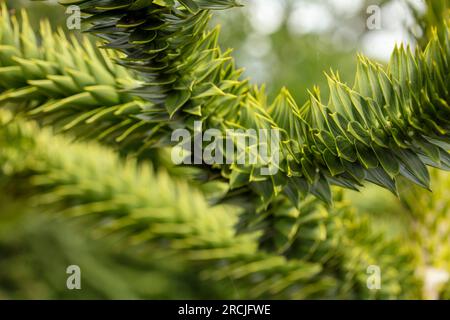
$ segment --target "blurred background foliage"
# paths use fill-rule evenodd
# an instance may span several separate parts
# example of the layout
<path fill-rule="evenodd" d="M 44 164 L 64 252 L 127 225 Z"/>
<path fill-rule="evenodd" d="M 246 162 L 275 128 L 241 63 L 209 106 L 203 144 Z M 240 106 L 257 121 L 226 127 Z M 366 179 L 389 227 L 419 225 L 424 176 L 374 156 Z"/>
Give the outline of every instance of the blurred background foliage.
<path fill-rule="evenodd" d="M 414 43 L 414 30 L 418 33 L 413 17 L 414 9 L 424 10 L 420 1 L 409 2 L 401 1 L 369 0 L 249 0 L 244 8 L 217 15 L 213 23 L 219 23 L 223 26 L 221 39 L 223 47 L 235 48 L 235 56 L 240 66 L 245 66 L 248 75 L 257 83 L 266 83 L 272 96 L 278 93 L 281 87 L 286 86 L 301 105 L 306 99 L 307 91 L 317 84 L 324 93 L 328 89 L 324 72 L 337 69 L 343 81 L 352 83 L 355 72 L 357 53 L 362 52 L 384 63 L 388 59 L 396 42 Z M 381 30 L 369 30 L 366 24 L 367 18 L 373 12 L 367 9 L 374 5 L 381 7 Z"/>
<path fill-rule="evenodd" d="M 235 298 L 239 297 L 230 281 L 214 282 L 202 281 L 198 273 L 191 265 L 173 255 L 152 248 L 151 254 L 138 248 L 124 250 L 119 238 L 108 237 L 100 239 L 88 232 L 79 221 L 71 221 L 62 217 L 53 218 L 40 212 L 28 203 L 23 201 L 23 197 L 14 193 L 15 186 L 0 180 L 0 299 L 177 299 L 214 297 L 218 299 Z M 74 264 L 78 265 L 82 271 L 82 290 L 67 290 L 66 283 L 67 278 L 66 267 Z"/>
<path fill-rule="evenodd" d="M 403 42 L 414 46 L 427 31 L 418 27 L 426 10 L 422 0 L 247 0 L 244 7 L 215 15 L 212 24 L 220 24 L 222 28 L 220 42 L 223 48 L 233 48 L 238 66 L 246 66 L 245 74 L 258 84 L 266 83 L 269 96 L 274 97 L 285 85 L 300 105 L 307 100 L 308 90 L 317 85 L 325 95 L 327 91 L 325 72 L 337 69 L 343 81 L 352 83 L 356 65 L 356 55 L 361 52 L 385 64 L 396 42 Z M 118 239 L 92 240 L 92 235 L 76 223 L 50 218 L 40 214 L 14 197 L 14 186 L 6 185 L 0 180 L 0 299 L 107 298 L 180 298 L 242 298 L 230 279 L 215 283 L 201 281 L 198 274 L 187 265 L 173 257 L 161 259 L 142 259 L 139 252 L 122 252 Z M 345 196 L 360 214 L 368 214 L 374 222 L 375 227 L 392 238 L 398 237 L 420 246 L 422 250 L 422 273 L 426 274 L 429 267 L 433 267 L 430 277 L 435 277 L 434 268 L 450 271 L 450 257 L 448 242 L 450 238 L 450 198 L 447 191 L 450 186 L 450 174 L 434 172 L 433 177 L 434 194 L 405 185 L 401 188 L 402 200 L 388 192 L 372 185 L 359 193 L 345 190 Z M 13 10 L 25 8 L 34 27 L 38 28 L 40 19 L 47 17 L 54 27 L 65 26 L 64 8 L 51 1 L 44 3 L 21 0 L 6 0 L 7 6 Z M 66 266 L 76 262 L 85 272 L 83 276 L 83 291 L 66 290 Z M 366 22 L 368 15 L 367 8 L 374 4 L 382 7 L 382 29 L 373 31 L 367 29 Z M 439 292 L 424 293 L 425 297 L 450 299 L 450 285 L 439 287 Z M 152 252 L 156 256 L 164 252 Z"/>

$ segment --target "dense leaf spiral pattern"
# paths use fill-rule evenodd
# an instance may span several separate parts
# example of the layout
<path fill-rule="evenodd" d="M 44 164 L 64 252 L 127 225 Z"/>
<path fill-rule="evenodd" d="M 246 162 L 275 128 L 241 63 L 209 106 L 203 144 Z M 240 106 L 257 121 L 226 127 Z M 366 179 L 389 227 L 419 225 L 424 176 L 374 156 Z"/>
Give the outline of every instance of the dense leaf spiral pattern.
<path fill-rule="evenodd" d="M 413 252 L 402 249 L 398 242 L 380 241 L 380 235 L 374 234 L 366 220 L 357 218 L 344 203 L 331 212 L 332 218 L 328 227 L 335 232 L 334 242 L 327 241 L 310 246 L 312 238 L 304 234 L 296 240 L 297 256 L 287 257 L 283 255 L 259 250 L 259 232 L 236 233 L 235 226 L 238 220 L 239 210 L 229 206 L 210 206 L 201 194 L 193 190 L 184 182 L 175 181 L 162 171 L 155 175 L 147 163 L 138 164 L 134 161 L 122 161 L 111 151 L 91 143 L 68 143 L 65 139 L 55 136 L 50 130 L 40 129 L 35 124 L 13 117 L 10 112 L 0 111 L 0 178 L 21 178 L 24 194 L 36 194 L 34 201 L 39 208 L 70 217 L 85 217 L 92 221 L 94 229 L 101 234 L 120 233 L 130 246 L 144 245 L 178 253 L 200 267 L 205 277 L 216 280 L 229 279 L 240 280 L 235 285 L 249 297 L 260 298 L 283 297 L 287 298 L 364 297 L 412 297 L 417 294 L 418 282 L 414 276 L 414 269 L 410 267 L 414 261 Z M 386 289 L 379 293 L 369 291 L 366 287 L 366 266 L 376 262 L 381 265 L 387 274 L 382 282 Z M 301 218 L 306 222 L 324 213 L 317 208 Z M 404 265 L 400 272 L 394 268 L 398 265 Z"/>
<path fill-rule="evenodd" d="M 281 193 L 287 194 L 295 206 L 309 192 L 327 202 L 331 201 L 330 184 L 356 189 L 366 180 L 396 192 L 396 178 L 402 176 L 424 187 L 429 188 L 428 165 L 448 170 L 450 160 L 447 150 L 449 105 L 448 86 L 449 68 L 448 59 L 449 53 L 448 26 L 439 38 L 435 33 L 426 49 L 413 52 L 408 48 L 396 48 L 387 70 L 363 57 L 359 59 L 355 84 L 351 87 L 341 82 L 336 74 L 329 75 L 330 97 L 325 101 L 315 89 L 309 101 L 300 107 L 284 89 L 273 103 L 268 103 L 263 90 L 254 87 L 240 77 L 241 71 L 236 69 L 228 51 L 222 52 L 217 43 L 218 29 L 208 30 L 207 25 L 209 10 L 229 8 L 237 4 L 233 1 L 146 1 L 77 1 L 67 0 L 63 4 L 77 4 L 87 16 L 86 21 L 92 25 L 87 31 L 95 34 L 105 41 L 104 46 L 116 49 L 125 55 L 118 59 L 119 63 L 129 68 L 138 70 L 145 84 L 129 91 L 152 103 L 150 107 L 136 116 L 139 120 L 132 121 L 119 131 L 146 137 L 140 151 L 155 145 L 170 144 L 170 133 L 173 128 L 184 127 L 193 130 L 193 120 L 203 120 L 206 129 L 215 128 L 224 131 L 230 128 L 250 129 L 271 128 L 281 130 L 283 139 L 281 150 L 280 171 L 273 177 L 260 176 L 254 165 L 231 164 L 219 166 L 221 176 L 230 182 L 230 189 L 248 189 L 257 194 L 261 202 L 261 208 L 265 208 Z"/>

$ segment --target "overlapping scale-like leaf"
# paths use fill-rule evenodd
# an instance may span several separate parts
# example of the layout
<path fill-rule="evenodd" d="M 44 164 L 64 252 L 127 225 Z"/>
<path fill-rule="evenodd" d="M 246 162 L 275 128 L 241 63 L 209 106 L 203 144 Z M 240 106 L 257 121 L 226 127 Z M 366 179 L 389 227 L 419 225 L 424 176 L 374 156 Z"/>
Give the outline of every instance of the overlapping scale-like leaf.
<path fill-rule="evenodd" d="M 124 161 L 110 150 L 92 143 L 70 143 L 63 137 L 57 136 L 50 130 L 38 128 L 35 123 L 25 121 L 4 110 L 0 110 L 0 173 L 3 182 L 20 175 L 21 182 L 20 187 L 24 195 L 35 194 L 33 204 L 46 211 L 69 217 L 88 217 L 98 235 L 117 233 L 124 235 L 124 245 L 144 245 L 150 248 L 156 247 L 179 256 L 200 269 L 204 278 L 214 280 L 235 279 L 237 289 L 248 297 L 257 298 L 283 297 L 287 299 L 312 298 L 413 297 L 416 289 L 414 271 L 410 260 L 414 258 L 411 252 L 396 249 L 399 244 L 380 241 L 372 232 L 366 222 L 359 221 L 347 207 L 341 205 L 334 210 L 328 210 L 311 197 L 303 202 L 299 212 L 285 201 L 275 213 L 277 219 L 273 235 L 265 240 L 274 250 L 269 251 L 259 250 L 260 232 L 255 228 L 239 233 L 235 230 L 239 220 L 239 209 L 233 206 L 210 206 L 203 195 L 189 187 L 187 183 L 174 180 L 162 171 L 156 175 L 147 163 Z M 367 283 L 365 266 L 374 263 L 380 265 L 385 273 L 396 273 L 394 278 L 383 278 L 383 285 L 387 287 L 380 294 L 363 289 Z M 344 229 L 341 224 L 349 224 Z"/>
<path fill-rule="evenodd" d="M 95 66 L 85 65 L 85 54 L 64 46 L 78 46 L 58 39 L 62 46 L 49 50 L 43 48 L 55 48 L 48 34 L 49 44 L 41 47 L 28 36 L 26 46 L 18 42 L 20 32 L 15 22 L 5 22 L 14 28 L 2 34 L 2 40 L 15 39 L 12 46 L 4 48 L 3 80 L 19 75 L 17 86 L 10 87 L 5 101 L 27 101 L 27 110 L 54 124 L 64 124 L 64 128 L 88 129 L 93 138 L 119 141 L 123 150 L 139 153 L 168 142 L 172 128 L 183 127 L 191 129 L 193 120 L 204 120 L 205 129 L 250 129 L 273 128 L 281 131 L 279 172 L 275 176 L 263 177 L 255 173 L 254 166 L 225 165 L 208 169 L 213 180 L 228 181 L 232 190 L 226 193 L 225 201 L 232 199 L 238 203 L 244 193 L 246 205 L 256 200 L 260 215 L 251 210 L 249 215 L 244 215 L 241 230 L 265 230 L 260 245 L 264 248 L 274 248 L 288 256 L 305 258 L 326 266 L 324 273 L 314 279 L 319 269 L 293 275 L 291 279 L 309 279 L 314 284 L 311 295 L 297 290 L 296 297 L 309 296 L 337 286 L 333 266 L 348 265 L 349 271 L 354 264 L 372 262 L 379 257 L 365 261 L 361 252 L 366 249 L 362 242 L 352 243 L 338 226 L 339 220 L 333 215 L 325 215 L 316 202 L 308 210 L 309 192 L 328 203 L 331 199 L 330 184 L 356 189 L 365 181 L 370 181 L 396 191 L 395 180 L 399 173 L 426 187 L 427 172 L 421 164 L 446 166 L 446 139 L 441 121 L 424 129 L 415 119 L 434 119 L 426 114 L 447 102 L 445 83 L 448 39 L 434 39 L 426 53 L 407 54 L 404 49 L 398 49 L 401 67 L 412 58 L 417 66 L 403 77 L 403 71 L 393 71 L 394 63 L 387 72 L 362 57 L 357 77 L 362 79 L 352 89 L 340 82 L 337 76 L 330 75 L 330 102 L 324 103 L 316 90 L 308 103 L 299 108 L 285 89 L 270 107 L 263 91 L 240 79 L 241 71 L 235 68 L 229 52 L 222 52 L 217 45 L 218 30 L 206 31 L 206 2 L 210 3 L 209 9 L 224 8 L 229 1 L 185 1 L 182 7 L 171 1 L 113 1 L 104 1 L 94 10 L 90 7 L 94 1 L 78 1 L 84 11 L 92 16 L 87 20 L 94 24 L 91 31 L 107 41 L 105 45 L 120 50 L 122 54 L 115 56 L 121 65 L 140 71 L 139 82 L 131 79 L 124 69 L 111 65 L 108 59 L 101 59 Z M 248 266 L 248 261 L 235 262 L 231 267 L 239 277 L 250 276 L 252 270 L 273 265 L 273 275 L 254 289 L 256 293 L 268 293 L 290 288 L 293 283 L 279 278 L 280 272 L 287 275 L 297 267 L 294 261 L 280 268 L 284 258 L 263 255 Z M 424 84 L 418 102 L 406 104 L 410 82 L 419 88 Z M 332 260 L 329 253 L 344 243 L 355 249 L 339 253 Z M 127 16 L 128 10 L 146 13 L 144 23 L 135 12 Z M 360 278 L 349 286 L 365 286 L 365 279 Z M 214 256 L 212 251 L 196 253 L 196 257 Z M 87 57 L 97 57 L 87 43 Z M 185 33 L 179 28 L 183 23 L 190 32 Z M 217 257 L 227 256 L 227 250 L 217 253 Z M 211 276 L 222 277 L 228 273 L 216 274 L 212 271 Z M 197 39 L 186 47 L 181 45 L 190 42 L 190 37 Z M 168 34 L 157 32 L 163 25 Z M 195 9 L 193 2 L 203 3 Z M 294 205 L 286 203 L 285 195 Z M 180 46 L 180 51 L 175 50 L 175 43 Z M 435 61 L 441 60 L 441 65 L 435 66 Z M 393 290 L 392 297 L 401 292 Z M 164 25 L 157 19 L 166 19 Z M 347 288 L 349 294 L 353 294 L 352 288 Z M 96 210 L 92 205 L 87 211 Z M 124 83 L 121 78 L 130 79 Z M 425 115 L 418 118 L 416 113 Z M 142 8 L 155 8 L 147 11 Z"/>
<path fill-rule="evenodd" d="M 299 108 L 285 89 L 269 108 L 264 98 L 240 79 L 227 52 L 222 54 L 217 44 L 217 30 L 207 32 L 208 9 L 224 9 L 236 5 L 235 1 L 183 1 L 179 3 L 170 1 L 144 2 L 130 0 L 122 2 L 119 9 L 109 1 L 103 1 L 101 7 L 94 1 L 79 1 L 82 10 L 89 15 L 90 31 L 106 40 L 106 46 L 114 47 L 127 55 L 119 63 L 139 71 L 148 84 L 132 92 L 156 104 L 155 113 L 168 123 L 189 124 L 196 118 L 206 121 L 205 130 L 212 127 L 221 130 L 235 127 L 258 130 L 268 125 L 282 132 L 281 155 L 277 176 L 254 181 L 254 167 L 226 166 L 222 170 L 231 180 L 231 188 L 250 186 L 258 195 L 263 203 L 277 194 L 280 188 L 292 193 L 290 177 L 295 176 L 307 183 L 307 191 L 326 201 L 331 201 L 329 185 L 334 184 L 356 189 L 367 180 L 396 192 L 396 179 L 400 175 L 426 188 L 430 187 L 427 165 L 448 169 L 448 152 L 442 145 L 448 138 L 448 36 L 434 37 L 426 50 L 413 52 L 406 48 L 396 48 L 387 70 L 363 57 L 359 61 L 354 88 L 342 83 L 337 75 L 329 75 L 330 98 L 325 103 L 317 92 L 312 93 L 310 102 Z M 272 195 L 265 193 L 268 183 L 272 185 Z M 305 190 L 296 190 L 299 197 Z M 253 112 L 259 108 L 268 111 Z M 164 108 L 168 117 L 162 116 Z"/>

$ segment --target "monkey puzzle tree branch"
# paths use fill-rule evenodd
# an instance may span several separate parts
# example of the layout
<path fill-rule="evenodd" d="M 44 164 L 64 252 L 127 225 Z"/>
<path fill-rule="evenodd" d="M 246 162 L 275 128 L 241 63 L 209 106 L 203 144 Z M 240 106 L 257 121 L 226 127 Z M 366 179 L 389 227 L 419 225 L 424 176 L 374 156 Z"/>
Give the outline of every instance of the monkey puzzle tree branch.
<path fill-rule="evenodd" d="M 298 250 L 298 256 L 287 258 L 281 254 L 258 251 L 259 232 L 236 233 L 235 228 L 240 213 L 230 206 L 210 206 L 201 194 L 192 189 L 184 182 L 174 181 L 162 171 L 155 175 L 148 164 L 122 160 L 109 150 L 91 143 L 69 143 L 49 130 L 37 128 L 36 124 L 13 117 L 11 113 L 0 110 L 0 178 L 5 179 L 15 179 L 23 194 L 32 195 L 34 204 L 45 211 L 75 218 L 83 217 L 101 234 L 120 233 L 128 245 L 139 245 L 150 248 L 155 246 L 180 255 L 200 267 L 205 277 L 217 280 L 231 278 L 239 281 L 236 285 L 249 297 L 276 297 L 297 298 L 337 296 L 354 298 L 359 297 L 412 297 L 417 287 L 412 261 L 415 257 L 397 242 L 381 241 L 380 236 L 373 233 L 366 221 L 355 218 L 346 206 L 336 208 L 327 228 L 336 233 L 335 243 L 326 240 L 316 244 L 305 234 L 294 243 Z M 365 287 L 367 266 L 376 263 L 388 274 L 394 272 L 401 265 L 395 276 L 383 278 L 383 284 L 387 289 L 380 293 L 368 291 Z M 303 217 L 305 225 L 321 212 L 313 210 L 311 215 Z"/>
<path fill-rule="evenodd" d="M 116 49 L 123 54 L 118 60 L 119 64 L 139 72 L 145 84 L 128 92 L 151 102 L 144 110 L 138 110 L 131 119 L 106 129 L 108 134 L 119 134 L 118 140 L 141 136 L 141 144 L 131 144 L 139 153 L 154 146 L 171 145 L 170 134 L 174 128 L 183 127 L 193 131 L 193 121 L 203 120 L 204 130 L 215 128 L 223 132 L 227 129 L 280 129 L 283 139 L 278 163 L 271 163 L 278 168 L 277 174 L 268 177 L 260 174 L 260 165 L 243 165 L 235 163 L 215 166 L 214 172 L 219 172 L 223 179 L 230 181 L 230 189 L 249 190 L 257 194 L 261 202 L 260 209 L 265 209 L 281 193 L 286 194 L 296 206 L 309 192 L 327 202 L 331 201 L 330 185 L 337 185 L 357 190 L 366 180 L 396 192 L 396 179 L 402 176 L 424 187 L 429 188 L 427 165 L 448 169 L 450 161 L 447 151 L 449 106 L 448 101 L 449 53 L 448 26 L 441 37 L 434 35 L 427 48 L 413 53 L 407 48 L 396 48 L 387 70 L 363 57 L 359 59 L 355 85 L 350 87 L 340 81 L 337 75 L 329 75 L 330 97 L 324 102 L 316 89 L 305 105 L 300 108 L 285 89 L 273 104 L 268 104 L 264 92 L 240 79 L 241 71 L 236 69 L 228 51 L 223 54 L 217 43 L 218 29 L 207 30 L 208 9 L 224 9 L 236 5 L 234 1 L 184 1 L 180 4 L 172 1 L 102 1 L 67 0 L 62 4 L 78 4 L 91 27 L 87 30 L 105 40 L 104 47 Z"/>

